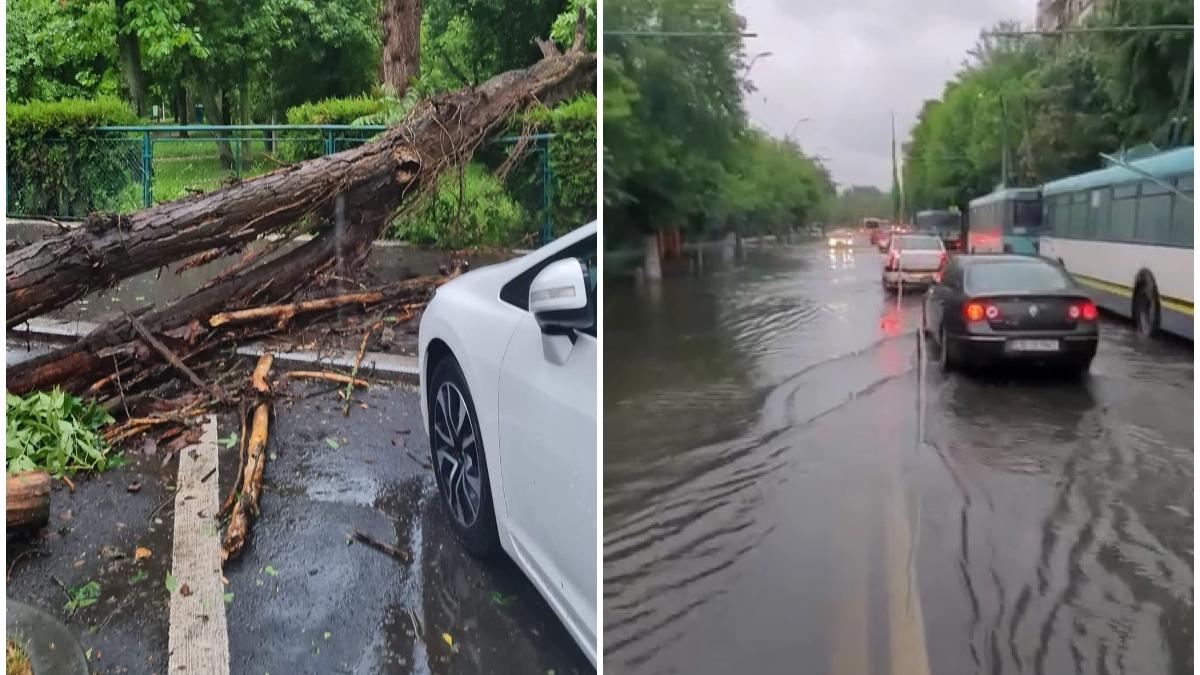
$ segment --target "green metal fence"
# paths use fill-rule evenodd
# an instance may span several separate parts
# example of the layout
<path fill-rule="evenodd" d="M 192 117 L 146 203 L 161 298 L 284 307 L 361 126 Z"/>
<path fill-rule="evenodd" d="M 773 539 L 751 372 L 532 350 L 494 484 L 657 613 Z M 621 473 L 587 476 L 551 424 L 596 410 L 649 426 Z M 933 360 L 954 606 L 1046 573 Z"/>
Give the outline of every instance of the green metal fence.
<path fill-rule="evenodd" d="M 231 181 L 256 176 L 288 164 L 349 149 L 367 142 L 388 128 L 384 126 L 321 125 L 148 125 L 96 127 L 92 140 L 101 152 L 73 153 L 70 141 L 46 140 L 45 157 L 54 159 L 58 180 L 29 181 L 9 172 L 6 199 L 7 215 L 19 217 L 81 218 L 95 211 L 126 213 L 195 193 L 211 191 Z M 544 243 L 556 235 L 553 210 L 554 182 L 550 147 L 554 134 L 501 137 L 478 152 L 476 159 L 492 169 L 500 167 L 518 142 L 525 146 L 522 155 L 510 163 L 504 182 L 507 190 L 537 222 L 537 239 Z M 46 186 L 64 184 L 56 192 Z M 92 184 L 104 189 L 88 189 Z"/>

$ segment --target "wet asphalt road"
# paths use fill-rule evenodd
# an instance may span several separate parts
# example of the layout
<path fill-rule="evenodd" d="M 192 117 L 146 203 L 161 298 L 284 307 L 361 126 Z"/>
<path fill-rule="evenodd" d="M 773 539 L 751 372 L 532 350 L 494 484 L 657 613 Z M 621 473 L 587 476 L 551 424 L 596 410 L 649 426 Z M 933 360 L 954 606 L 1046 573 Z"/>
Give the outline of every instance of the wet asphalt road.
<path fill-rule="evenodd" d="M 881 256 L 868 246 L 833 254 L 821 243 L 747 249 L 742 261 L 716 247 L 705 252 L 702 272 L 647 288 L 620 281 L 606 282 L 605 353 L 625 356 L 605 359 L 604 590 L 605 667 L 620 673 L 1070 673 L 1177 673 L 1192 672 L 1193 357 L 1190 342 L 1144 342 L 1122 322 L 1104 319 L 1098 357 L 1084 382 L 1068 383 L 1030 371 L 944 377 L 921 357 L 919 297 L 885 298 L 880 287 Z"/>
<path fill-rule="evenodd" d="M 480 562 L 464 552 L 447 524 L 428 468 L 428 442 L 422 430 L 417 393 L 413 387 L 379 388 L 355 396 L 368 408 L 353 407 L 347 419 L 333 388 L 292 383 L 285 393 L 295 401 L 276 403 L 261 512 L 243 558 L 225 569 L 235 596 L 228 612 L 232 673 L 586 673 L 594 670 L 542 598 L 508 558 Z M 354 528 L 412 555 L 407 563 L 349 539 Z M 221 476 L 231 476 L 236 466 L 236 452 L 224 453 Z M 222 436 L 234 428 L 232 419 L 221 428 Z"/>
<path fill-rule="evenodd" d="M 543 599 L 509 558 L 481 561 L 466 554 L 447 525 L 428 466 L 428 442 L 422 431 L 418 395 L 412 386 L 377 387 L 357 395 L 348 419 L 334 388 L 280 380 L 268 447 L 261 510 L 241 559 L 225 565 L 231 601 L 226 605 L 232 674 L 245 675 L 308 673 L 485 674 L 527 673 L 565 675 L 595 671 Z M 163 582 L 171 565 L 175 463 L 130 451 L 127 466 L 92 477 L 78 476 L 74 495 L 55 483 L 50 527 L 40 534 L 8 535 L 9 595 L 43 608 L 65 621 L 92 653 L 91 667 L 95 673 L 166 673 L 169 604 Z M 69 617 L 63 608 L 65 594 L 51 576 L 74 588 L 95 580 L 101 587 L 100 602 Z M 220 495 L 225 498 L 237 468 L 237 447 L 221 448 Z M 410 554 L 401 561 L 349 538 L 355 528 Z M 239 432 L 235 414 L 219 419 L 220 437 Z M 132 560 L 135 546 L 149 547 L 154 555 L 138 563 Z M 131 481 L 143 486 L 135 493 L 126 492 Z"/>

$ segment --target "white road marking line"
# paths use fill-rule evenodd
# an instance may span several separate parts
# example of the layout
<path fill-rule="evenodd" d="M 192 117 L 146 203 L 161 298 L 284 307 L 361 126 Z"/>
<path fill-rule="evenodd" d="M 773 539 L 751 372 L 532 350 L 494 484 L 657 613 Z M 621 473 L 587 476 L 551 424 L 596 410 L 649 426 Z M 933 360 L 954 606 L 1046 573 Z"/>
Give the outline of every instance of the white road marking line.
<path fill-rule="evenodd" d="M 223 586 L 221 582 L 220 541 L 214 517 L 219 507 L 217 429 L 216 417 L 209 415 L 200 442 L 180 452 L 175 504 L 172 570 L 177 586 L 170 598 L 169 651 L 169 673 L 186 673 L 190 675 L 229 675 L 230 662 Z M 190 594 L 185 596 L 180 592 L 185 584 Z"/>

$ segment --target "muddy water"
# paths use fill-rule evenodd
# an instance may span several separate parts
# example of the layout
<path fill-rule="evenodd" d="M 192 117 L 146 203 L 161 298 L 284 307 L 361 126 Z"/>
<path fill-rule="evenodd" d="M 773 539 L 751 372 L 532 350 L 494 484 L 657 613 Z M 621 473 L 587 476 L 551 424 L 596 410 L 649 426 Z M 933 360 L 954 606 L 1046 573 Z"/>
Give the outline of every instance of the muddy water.
<path fill-rule="evenodd" d="M 1143 343 L 1124 324 L 1105 320 L 1100 351 L 1087 380 L 1068 384 L 1035 372 L 945 377 L 924 360 L 919 338 L 920 298 L 885 298 L 879 286 L 880 256 L 867 246 L 831 254 L 826 247 L 811 244 L 746 250 L 743 261 L 707 251 L 701 272 L 649 288 L 615 281 L 606 287 L 604 538 L 605 663 L 615 672 L 662 673 L 793 672 L 816 673 L 1191 673 L 1192 607 L 1192 351 L 1189 343 Z"/>

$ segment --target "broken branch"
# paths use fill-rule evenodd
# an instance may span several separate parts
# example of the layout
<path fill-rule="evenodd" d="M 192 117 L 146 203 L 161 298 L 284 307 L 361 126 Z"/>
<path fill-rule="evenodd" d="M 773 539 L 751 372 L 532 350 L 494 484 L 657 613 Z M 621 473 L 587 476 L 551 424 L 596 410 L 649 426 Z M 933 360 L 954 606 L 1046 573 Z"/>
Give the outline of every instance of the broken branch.
<path fill-rule="evenodd" d="M 156 351 L 174 367 L 188 377 L 190 381 L 200 389 L 209 391 L 213 398 L 220 401 L 228 402 L 228 396 L 219 386 L 207 384 L 177 356 L 159 340 L 153 336 L 139 320 L 127 312 L 125 315 L 130 324 L 146 343 Z"/>
<path fill-rule="evenodd" d="M 361 531 L 354 527 L 353 532 L 353 538 L 378 550 L 406 562 L 410 560 L 410 555 L 408 552 L 380 541 Z"/>
<path fill-rule="evenodd" d="M 338 373 L 322 371 L 289 371 L 286 377 L 294 379 L 314 379 L 340 383 L 365 388 L 369 388 L 369 382 L 360 378 L 350 376 Z"/>

